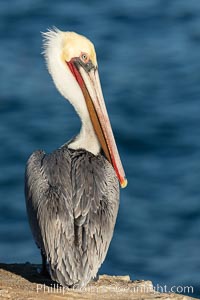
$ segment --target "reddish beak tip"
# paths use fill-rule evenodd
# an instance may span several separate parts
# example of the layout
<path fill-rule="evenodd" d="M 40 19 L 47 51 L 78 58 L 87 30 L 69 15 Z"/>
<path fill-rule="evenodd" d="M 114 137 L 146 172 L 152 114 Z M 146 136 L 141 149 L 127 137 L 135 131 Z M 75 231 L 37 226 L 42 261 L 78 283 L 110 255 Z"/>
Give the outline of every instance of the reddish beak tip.
<path fill-rule="evenodd" d="M 127 186 L 128 182 L 126 178 L 125 178 L 120 182 L 121 188 L 125 188 Z"/>

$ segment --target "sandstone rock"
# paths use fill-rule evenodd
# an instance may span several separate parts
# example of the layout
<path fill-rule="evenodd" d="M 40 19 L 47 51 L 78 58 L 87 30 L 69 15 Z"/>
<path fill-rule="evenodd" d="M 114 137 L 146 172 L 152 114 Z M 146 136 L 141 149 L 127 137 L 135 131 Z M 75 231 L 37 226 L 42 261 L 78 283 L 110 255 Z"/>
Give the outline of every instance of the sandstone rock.
<path fill-rule="evenodd" d="M 81 290 L 75 290 L 64 288 L 53 282 L 49 279 L 43 277 L 36 271 L 40 266 L 27 263 L 25 264 L 0 264 L 0 299 L 7 300 L 61 300 L 65 299 L 70 300 L 81 300 L 88 299 L 103 300 L 101 299 L 110 300 L 132 300 L 141 299 L 145 300 L 152 299 L 171 299 L 188 300 L 193 298 L 187 296 L 169 293 L 159 293 L 154 291 L 152 281 L 144 281 L 140 280 L 132 281 L 129 276 L 113 276 L 103 275 L 99 276 L 98 280 L 92 282 L 85 288 Z"/>

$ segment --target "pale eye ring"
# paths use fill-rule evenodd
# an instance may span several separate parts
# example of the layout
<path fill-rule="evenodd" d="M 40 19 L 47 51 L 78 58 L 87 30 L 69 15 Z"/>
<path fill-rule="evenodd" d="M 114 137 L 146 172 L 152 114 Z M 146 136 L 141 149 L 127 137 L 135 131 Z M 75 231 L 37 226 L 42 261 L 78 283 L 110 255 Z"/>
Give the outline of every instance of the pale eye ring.
<path fill-rule="evenodd" d="M 81 57 L 81 59 L 85 64 L 89 59 L 89 58 L 87 54 L 86 53 L 82 53 L 80 59 Z"/>

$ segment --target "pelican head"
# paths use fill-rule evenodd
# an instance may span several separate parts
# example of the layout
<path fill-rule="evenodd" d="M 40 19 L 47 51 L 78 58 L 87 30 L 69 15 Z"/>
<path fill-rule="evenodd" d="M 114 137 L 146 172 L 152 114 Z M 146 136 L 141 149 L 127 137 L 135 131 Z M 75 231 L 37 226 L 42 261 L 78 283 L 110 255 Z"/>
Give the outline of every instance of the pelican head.
<path fill-rule="evenodd" d="M 83 148 L 91 152 L 95 155 L 99 154 L 101 147 L 109 162 L 112 164 L 120 183 L 121 187 L 125 187 L 127 182 L 115 141 L 105 104 L 101 88 L 98 72 L 98 68 L 95 50 L 94 46 L 90 40 L 83 36 L 73 32 L 63 32 L 57 29 L 55 29 L 43 34 L 44 38 L 44 53 L 47 63 L 48 69 L 52 77 L 57 88 L 64 97 L 69 100 L 79 115 L 82 121 L 82 128 L 79 136 L 68 146 L 74 149 Z"/>

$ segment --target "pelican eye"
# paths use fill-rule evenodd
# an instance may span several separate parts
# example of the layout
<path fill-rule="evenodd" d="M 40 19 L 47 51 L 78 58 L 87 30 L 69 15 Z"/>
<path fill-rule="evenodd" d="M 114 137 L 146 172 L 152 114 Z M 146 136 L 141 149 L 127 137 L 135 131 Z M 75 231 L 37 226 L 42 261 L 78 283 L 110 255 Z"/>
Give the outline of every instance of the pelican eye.
<path fill-rule="evenodd" d="M 87 53 L 81 53 L 80 59 L 85 63 L 87 63 L 89 61 L 89 57 Z"/>

